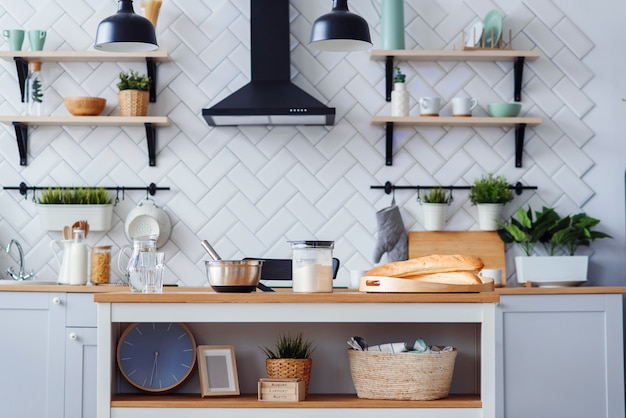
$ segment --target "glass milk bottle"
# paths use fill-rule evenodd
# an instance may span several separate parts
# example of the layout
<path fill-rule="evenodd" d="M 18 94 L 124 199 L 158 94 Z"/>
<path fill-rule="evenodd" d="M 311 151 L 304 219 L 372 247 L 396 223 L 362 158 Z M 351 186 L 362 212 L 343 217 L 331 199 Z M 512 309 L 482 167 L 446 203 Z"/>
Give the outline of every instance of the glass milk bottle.
<path fill-rule="evenodd" d="M 87 245 L 85 241 L 85 234 L 84 230 L 78 230 L 74 230 L 74 239 L 70 246 L 70 255 L 69 259 L 70 263 L 69 268 L 69 285 L 85 285 L 87 281 L 88 267 L 88 252 Z"/>
<path fill-rule="evenodd" d="M 293 292 L 308 293 L 329 293 L 333 291 L 332 252 L 334 245 L 334 241 L 291 241 L 293 254 L 292 263 L 292 270 Z"/>

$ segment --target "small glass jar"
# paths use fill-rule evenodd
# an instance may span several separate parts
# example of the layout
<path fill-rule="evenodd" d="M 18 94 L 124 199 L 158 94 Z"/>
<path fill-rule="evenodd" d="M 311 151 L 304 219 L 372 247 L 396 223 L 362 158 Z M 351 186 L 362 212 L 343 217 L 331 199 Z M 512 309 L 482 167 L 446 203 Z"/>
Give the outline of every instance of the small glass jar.
<path fill-rule="evenodd" d="M 332 252 L 334 245 L 334 241 L 291 241 L 293 254 L 292 261 L 292 282 L 293 292 L 308 293 L 329 293 L 333 291 Z"/>
<path fill-rule="evenodd" d="M 95 285 L 100 284 L 108 284 L 110 281 L 111 257 L 111 250 L 112 246 L 107 245 L 105 246 L 96 246 L 92 247 L 91 256 L 91 267 L 90 282 Z"/>

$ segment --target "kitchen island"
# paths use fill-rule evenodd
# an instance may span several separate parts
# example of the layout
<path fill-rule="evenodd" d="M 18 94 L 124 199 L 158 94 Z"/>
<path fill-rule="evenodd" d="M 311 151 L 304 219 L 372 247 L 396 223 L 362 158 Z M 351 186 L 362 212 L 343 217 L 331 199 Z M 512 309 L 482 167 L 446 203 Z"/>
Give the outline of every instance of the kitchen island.
<path fill-rule="evenodd" d="M 347 407 L 359 409 L 359 416 L 379 416 L 382 410 L 389 416 L 454 417 L 495 417 L 495 376 L 495 308 L 500 296 L 494 292 L 474 293 L 410 294 L 366 294 L 348 291 L 339 291 L 327 294 L 299 294 L 288 292 L 241 294 L 214 293 L 207 290 L 185 292 L 179 289 L 162 294 L 104 293 L 95 295 L 94 299 L 98 305 L 98 418 L 125 417 L 198 417 L 219 412 L 220 417 L 249 416 L 253 407 L 255 416 L 284 417 L 296 415 L 300 417 L 319 417 L 321 407 L 327 416 L 345 416 Z M 454 324 L 469 324 L 473 332 L 478 329 L 480 351 L 478 357 L 473 360 L 479 369 L 479 388 L 477 393 L 453 395 L 445 399 L 433 401 L 395 401 L 358 399 L 354 393 L 313 393 L 304 402 L 270 403 L 257 401 L 255 393 L 232 398 L 201 398 L 199 394 L 180 394 L 155 396 L 120 393 L 115 356 L 117 337 L 124 324 L 133 322 L 180 322 L 210 325 L 228 324 L 230 328 L 248 324 L 258 327 L 268 324 L 312 324 L 323 329 L 323 333 L 333 333 L 333 329 L 348 324 L 408 325 L 421 323 Z M 239 375 L 253 372 L 238 366 Z M 345 346 L 337 356 L 345 362 Z M 318 361 L 313 367 L 324 369 L 324 365 Z M 326 371 L 331 374 L 334 368 L 330 365 Z"/>

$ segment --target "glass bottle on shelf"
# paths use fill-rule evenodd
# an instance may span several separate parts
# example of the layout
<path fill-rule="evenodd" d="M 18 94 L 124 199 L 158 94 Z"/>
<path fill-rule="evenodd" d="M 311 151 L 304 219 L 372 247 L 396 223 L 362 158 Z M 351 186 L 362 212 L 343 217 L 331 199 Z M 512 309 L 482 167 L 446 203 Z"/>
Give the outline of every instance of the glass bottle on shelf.
<path fill-rule="evenodd" d="M 24 99 L 26 106 L 26 114 L 29 116 L 43 116 L 44 112 L 44 104 L 43 81 L 41 73 L 41 62 L 28 62 L 29 71 L 25 82 L 24 95 Z"/>

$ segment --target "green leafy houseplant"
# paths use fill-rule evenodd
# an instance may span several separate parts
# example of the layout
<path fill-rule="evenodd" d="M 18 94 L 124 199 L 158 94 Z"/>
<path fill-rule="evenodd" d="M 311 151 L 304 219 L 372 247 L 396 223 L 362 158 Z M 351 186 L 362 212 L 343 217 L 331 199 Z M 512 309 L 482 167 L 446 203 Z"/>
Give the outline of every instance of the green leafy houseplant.
<path fill-rule="evenodd" d="M 504 176 L 495 177 L 492 173 L 475 180 L 474 184 L 472 185 L 469 197 L 472 205 L 488 203 L 499 203 L 504 204 L 514 199 L 513 192 L 509 189 L 509 184 Z"/>
<path fill-rule="evenodd" d="M 113 199 L 104 188 L 85 188 L 81 187 L 63 188 L 56 187 L 58 188 L 49 188 L 43 191 L 38 199 L 38 203 L 43 205 L 54 204 L 67 204 L 90 205 L 107 205 L 113 203 Z"/>
<path fill-rule="evenodd" d="M 502 229 L 498 231 L 500 237 L 506 243 L 518 243 L 526 256 L 532 256 L 536 243 L 541 243 L 549 256 L 555 256 L 559 250 L 563 250 L 568 256 L 573 256 L 581 246 L 588 246 L 597 239 L 604 238 L 613 238 L 609 235 L 599 231 L 591 231 L 593 227 L 599 224 L 600 220 L 587 216 L 584 212 L 562 218 L 554 209 L 543 207 L 541 212 L 535 211 L 534 219 L 530 206 L 527 211 L 520 207 L 517 212 L 517 219 L 513 218 L 508 222 L 502 225 Z"/>
<path fill-rule="evenodd" d="M 139 75 L 138 71 L 130 70 L 126 71 L 128 72 L 120 72 L 119 76 L 119 80 L 120 80 L 117 84 L 117 86 L 120 91 L 127 90 L 132 90 L 147 91 L 150 89 L 151 79 L 144 75 Z"/>
<path fill-rule="evenodd" d="M 260 348 L 266 355 L 268 359 L 308 359 L 314 350 L 313 343 L 309 340 L 305 340 L 303 334 L 300 333 L 295 336 L 291 336 L 290 334 L 282 334 L 278 336 L 275 346 L 275 348 L 261 347 Z"/>
<path fill-rule="evenodd" d="M 404 83 L 406 79 L 406 75 L 402 73 L 400 67 L 396 65 L 394 68 L 396 70 L 396 74 L 394 77 L 394 83 Z"/>
<path fill-rule="evenodd" d="M 432 189 L 427 193 L 423 193 L 419 198 L 425 203 L 448 204 L 452 201 L 452 196 L 450 192 L 451 191 L 447 191 L 440 187 Z"/>

